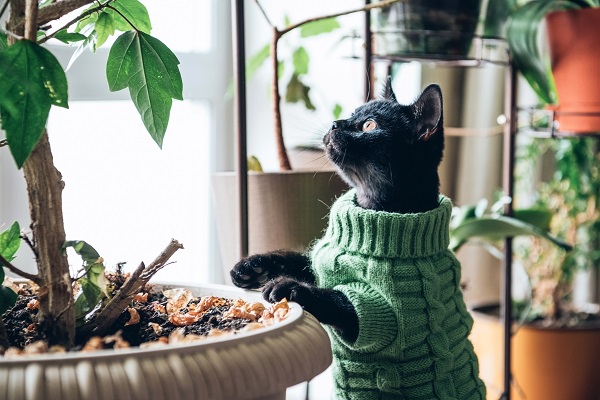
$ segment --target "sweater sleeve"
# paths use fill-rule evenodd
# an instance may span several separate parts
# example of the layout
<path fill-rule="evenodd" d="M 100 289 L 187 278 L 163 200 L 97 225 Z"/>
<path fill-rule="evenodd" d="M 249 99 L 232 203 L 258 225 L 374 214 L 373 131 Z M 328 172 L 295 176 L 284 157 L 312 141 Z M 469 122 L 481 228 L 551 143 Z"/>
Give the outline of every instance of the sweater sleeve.
<path fill-rule="evenodd" d="M 347 296 L 354 307 L 358 317 L 359 327 L 358 337 L 354 342 L 350 342 L 333 330 L 339 341 L 350 349 L 354 351 L 366 353 L 376 352 L 384 348 L 392 343 L 398 334 L 398 321 L 390 305 L 383 296 L 367 284 L 359 282 L 353 282 L 351 283 L 338 285 L 334 289 L 338 290 Z"/>

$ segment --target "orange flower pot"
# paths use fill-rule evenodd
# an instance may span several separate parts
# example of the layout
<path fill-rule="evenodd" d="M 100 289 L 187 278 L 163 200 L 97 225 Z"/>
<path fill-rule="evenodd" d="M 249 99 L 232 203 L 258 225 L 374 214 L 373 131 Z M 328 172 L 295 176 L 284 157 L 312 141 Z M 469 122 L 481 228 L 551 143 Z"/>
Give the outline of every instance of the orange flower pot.
<path fill-rule="evenodd" d="M 524 324 L 513 337 L 511 350 L 513 383 L 511 389 L 511 400 L 600 400 L 600 326 L 593 329 L 562 329 L 540 328 Z M 481 378 L 485 382 L 489 400 L 498 400 L 503 390 L 503 324 L 497 317 L 482 312 L 472 311 L 474 322 L 471 338 L 479 361 Z"/>
<path fill-rule="evenodd" d="M 595 133 L 600 132 L 600 8 L 588 8 L 584 9 L 552 12 L 546 16 L 547 31 L 552 71 L 555 82 L 558 98 L 558 104 L 554 109 L 560 131 L 576 133 Z"/>

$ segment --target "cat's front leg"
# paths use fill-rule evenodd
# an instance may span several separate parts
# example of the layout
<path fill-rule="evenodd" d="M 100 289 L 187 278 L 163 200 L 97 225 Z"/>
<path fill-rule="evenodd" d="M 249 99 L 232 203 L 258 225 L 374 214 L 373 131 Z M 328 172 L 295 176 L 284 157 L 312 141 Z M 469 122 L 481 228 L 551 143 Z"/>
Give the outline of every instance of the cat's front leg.
<path fill-rule="evenodd" d="M 332 289 L 319 288 L 311 284 L 287 277 L 280 277 L 267 282 L 263 289 L 263 298 L 270 302 L 277 302 L 284 298 L 299 304 L 308 312 L 312 314 L 319 322 L 330 325 L 338 330 L 347 340 L 352 341 L 357 339 L 359 326 L 358 317 L 354 307 L 348 298 L 342 292 Z"/>
<path fill-rule="evenodd" d="M 285 276 L 293 278 L 297 280 L 311 284 L 315 284 L 315 277 L 310 268 L 310 260 L 305 254 L 297 252 L 284 250 L 279 250 L 271 252 L 249 256 L 241 260 L 234 266 L 230 272 L 231 279 L 236 286 L 249 289 L 254 289 L 262 287 L 270 280 L 281 276 Z"/>

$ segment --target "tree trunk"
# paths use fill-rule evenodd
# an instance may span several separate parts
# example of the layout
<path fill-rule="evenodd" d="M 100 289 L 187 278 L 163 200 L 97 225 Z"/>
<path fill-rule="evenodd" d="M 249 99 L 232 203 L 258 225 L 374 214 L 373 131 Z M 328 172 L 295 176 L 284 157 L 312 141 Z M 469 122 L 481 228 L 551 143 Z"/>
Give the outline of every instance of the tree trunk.
<path fill-rule="evenodd" d="M 40 305 L 38 316 L 39 327 L 44 333 L 50 345 L 59 344 L 68 348 L 72 347 L 75 333 L 75 323 L 72 288 L 67 257 L 62 247 L 66 239 L 62 210 L 62 192 L 64 185 L 60 172 L 55 168 L 47 132 L 44 131 L 38 143 L 23 167 L 28 192 L 33 240 L 36 249 L 38 272 L 41 282 L 39 293 Z M 20 36 L 27 32 L 26 39 L 35 40 L 37 28 L 37 0 L 27 0 L 25 8 L 23 1 L 11 0 L 11 13 L 8 27 L 11 31 L 25 15 L 26 24 L 12 32 Z"/>
<path fill-rule="evenodd" d="M 23 169 L 27 184 L 34 241 L 37 251 L 38 274 L 42 283 L 39 294 L 40 300 L 40 309 L 38 315 L 40 327 L 45 331 L 49 345 L 58 344 L 70 348 L 73 343 L 75 331 L 75 320 L 73 302 L 73 294 L 67 257 L 62 247 L 66 239 L 62 209 L 62 190 L 64 186 L 60 172 L 54 167 L 52 154 L 47 132 L 44 132 L 36 147 L 29 158 L 25 163 Z"/>

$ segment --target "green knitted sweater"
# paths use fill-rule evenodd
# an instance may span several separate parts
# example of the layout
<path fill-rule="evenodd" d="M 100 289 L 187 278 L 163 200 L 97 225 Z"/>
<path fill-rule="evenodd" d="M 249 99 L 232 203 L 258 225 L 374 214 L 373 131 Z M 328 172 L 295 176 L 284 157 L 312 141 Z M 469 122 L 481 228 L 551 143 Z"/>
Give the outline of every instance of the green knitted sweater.
<path fill-rule="evenodd" d="M 460 287 L 460 264 L 449 249 L 449 223 L 452 207 L 451 200 L 441 195 L 438 208 L 428 212 L 413 214 L 388 213 L 364 209 L 356 205 L 356 190 L 351 190 L 338 199 L 331 208 L 329 225 L 324 237 L 314 245 L 311 256 L 319 287 L 338 289 L 347 296 L 357 312 L 359 324 L 358 338 L 353 342 L 348 342 L 335 329 L 327 327 L 333 345 L 335 392 L 336 399 L 402 399 L 419 400 L 448 399 L 458 400 L 485 399 L 485 386 L 478 376 L 478 361 L 468 337 L 472 326 L 472 319 L 466 308 Z"/>

